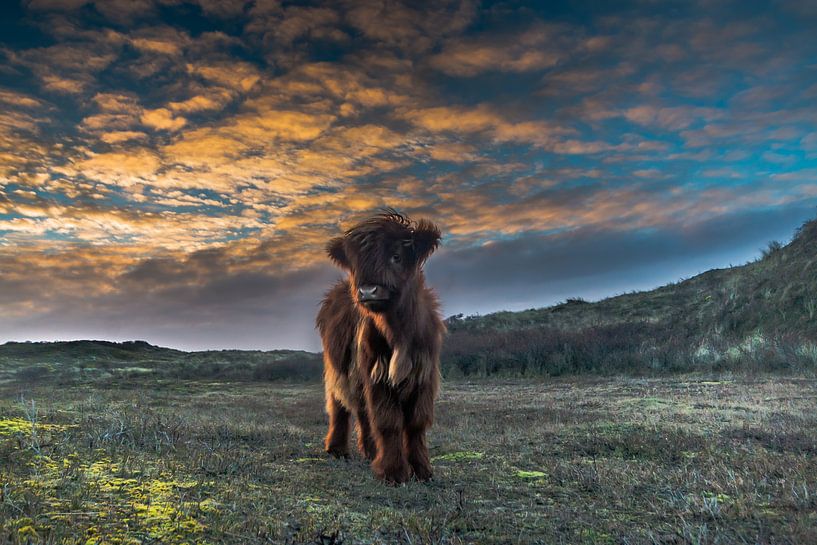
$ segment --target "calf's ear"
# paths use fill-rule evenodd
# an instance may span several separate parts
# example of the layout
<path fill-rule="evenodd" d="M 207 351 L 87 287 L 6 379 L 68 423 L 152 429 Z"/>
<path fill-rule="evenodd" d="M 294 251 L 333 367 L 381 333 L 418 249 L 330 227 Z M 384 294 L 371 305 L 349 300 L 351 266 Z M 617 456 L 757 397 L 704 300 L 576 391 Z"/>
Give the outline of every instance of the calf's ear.
<path fill-rule="evenodd" d="M 415 228 L 413 234 L 414 247 L 418 262 L 421 263 L 427 259 L 434 251 L 439 246 L 441 238 L 441 233 L 438 227 L 430 221 L 424 219 L 420 219 Z"/>
<path fill-rule="evenodd" d="M 330 258 L 340 267 L 348 269 L 349 265 L 345 250 L 344 239 L 341 237 L 337 237 L 330 240 L 326 247 L 327 252 Z"/>

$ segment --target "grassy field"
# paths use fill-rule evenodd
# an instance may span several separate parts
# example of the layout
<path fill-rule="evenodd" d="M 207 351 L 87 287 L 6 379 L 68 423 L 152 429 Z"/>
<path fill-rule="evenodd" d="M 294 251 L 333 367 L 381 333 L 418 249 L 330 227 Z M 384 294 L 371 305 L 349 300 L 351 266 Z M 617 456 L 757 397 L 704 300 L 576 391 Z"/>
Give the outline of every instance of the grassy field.
<path fill-rule="evenodd" d="M 447 382 L 438 405 L 438 419 L 429 439 L 436 472 L 433 482 L 392 488 L 377 483 L 361 459 L 330 460 L 320 451 L 325 425 L 321 386 L 248 383 L 181 382 L 130 384 L 125 387 L 78 385 L 69 387 L 0 385 L 0 543 L 40 543 L 125 544 L 148 543 L 407 543 L 817 543 L 817 380 L 769 377 L 712 381 L 680 377 L 664 379 L 565 379 L 536 382 Z"/>

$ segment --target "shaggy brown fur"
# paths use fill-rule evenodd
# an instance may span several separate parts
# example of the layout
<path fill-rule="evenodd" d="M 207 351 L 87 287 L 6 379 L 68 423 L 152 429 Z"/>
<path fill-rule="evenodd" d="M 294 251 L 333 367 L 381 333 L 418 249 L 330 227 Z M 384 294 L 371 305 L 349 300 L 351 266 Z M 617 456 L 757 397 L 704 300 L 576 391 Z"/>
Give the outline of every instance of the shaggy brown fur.
<path fill-rule="evenodd" d="M 328 254 L 336 264 L 349 272 L 349 278 L 336 284 L 328 293 L 316 318 L 324 349 L 324 376 L 329 429 L 325 442 L 326 451 L 336 456 L 347 456 L 350 416 L 355 415 L 359 450 L 370 461 L 376 477 L 391 483 L 402 483 L 414 476 L 419 480 L 429 480 L 432 474 L 425 435 L 433 420 L 433 403 L 439 389 L 439 355 L 445 327 L 440 317 L 436 296 L 424 284 L 423 263 L 439 244 L 440 230 L 428 220 L 412 221 L 392 210 L 363 222 L 348 230 L 344 236 L 332 239 L 327 246 Z"/>

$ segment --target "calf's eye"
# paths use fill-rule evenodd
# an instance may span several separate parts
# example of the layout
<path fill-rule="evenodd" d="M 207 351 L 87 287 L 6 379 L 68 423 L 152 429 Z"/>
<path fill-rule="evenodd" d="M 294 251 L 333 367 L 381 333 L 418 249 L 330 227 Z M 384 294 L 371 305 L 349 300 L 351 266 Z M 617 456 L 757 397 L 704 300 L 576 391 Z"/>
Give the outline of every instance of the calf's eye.
<path fill-rule="evenodd" d="M 401 256 L 398 254 L 393 254 L 391 257 L 391 262 L 395 264 L 399 264 L 401 261 Z"/>

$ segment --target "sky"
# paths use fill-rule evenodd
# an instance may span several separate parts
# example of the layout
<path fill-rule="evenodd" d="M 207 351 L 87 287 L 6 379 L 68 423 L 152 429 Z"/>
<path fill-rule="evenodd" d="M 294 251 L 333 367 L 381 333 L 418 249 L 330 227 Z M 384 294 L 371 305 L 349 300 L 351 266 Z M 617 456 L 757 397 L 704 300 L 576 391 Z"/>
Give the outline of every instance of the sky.
<path fill-rule="evenodd" d="M 212 0 L 11 0 L 2 3 L 0 18 L 0 341 L 74 339 L 142 340 L 183 349 L 254 348 L 320 349 L 313 322 L 322 295 L 342 274 L 323 254 L 326 240 L 385 206 L 437 222 L 444 234 L 443 245 L 426 266 L 427 281 L 440 295 L 445 316 L 546 306 L 573 296 L 593 300 L 633 290 L 648 289 L 714 268 L 746 263 L 770 240 L 788 240 L 800 224 L 817 213 L 817 3 L 797 1 L 476 2 L 472 0 L 307 2 Z"/>

